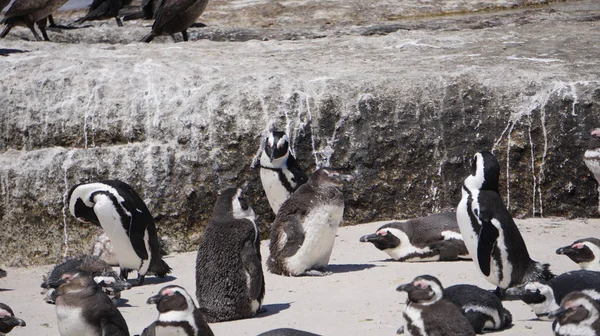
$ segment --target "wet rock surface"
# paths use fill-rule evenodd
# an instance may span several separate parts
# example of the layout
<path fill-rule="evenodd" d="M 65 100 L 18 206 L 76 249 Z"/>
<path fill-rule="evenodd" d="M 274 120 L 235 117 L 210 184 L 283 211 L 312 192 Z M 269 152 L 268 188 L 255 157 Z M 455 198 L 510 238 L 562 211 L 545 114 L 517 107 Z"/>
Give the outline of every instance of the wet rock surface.
<path fill-rule="evenodd" d="M 76 222 L 64 207 L 64 195 L 74 183 L 116 177 L 134 186 L 157 219 L 158 232 L 169 241 L 171 251 L 195 250 L 203 227 L 210 215 L 219 191 L 248 181 L 249 197 L 265 235 L 274 217 L 261 187 L 256 165 L 263 135 L 273 127 L 288 131 L 299 163 L 310 172 L 318 166 L 332 166 L 356 175 L 354 181 L 347 185 L 344 225 L 390 218 L 406 218 L 454 208 L 459 201 L 462 182 L 469 173 L 470 159 L 477 150 L 493 149 L 503 167 L 501 179 L 502 195 L 516 217 L 544 216 L 597 217 L 598 184 L 582 160 L 589 131 L 600 124 L 600 4 L 593 1 L 571 1 L 539 6 L 473 14 L 440 15 L 489 9 L 474 2 L 473 7 L 425 12 L 390 11 L 392 3 L 368 8 L 353 2 L 332 10 L 329 1 L 300 9 L 264 10 L 261 6 L 276 6 L 269 2 L 214 2 L 200 19 L 207 27 L 190 29 L 191 42 L 174 44 L 170 37 L 161 37 L 149 44 L 135 42 L 149 31 L 151 22 L 137 21 L 119 29 L 113 19 L 87 28 L 48 32 L 53 43 L 27 41 L 31 32 L 16 27 L 0 44 L 0 154 L 0 264 L 19 265 L 50 262 L 89 249 L 99 230 Z M 74 13 L 61 13 L 63 20 L 79 17 Z M 321 16 L 331 23 L 320 23 Z"/>

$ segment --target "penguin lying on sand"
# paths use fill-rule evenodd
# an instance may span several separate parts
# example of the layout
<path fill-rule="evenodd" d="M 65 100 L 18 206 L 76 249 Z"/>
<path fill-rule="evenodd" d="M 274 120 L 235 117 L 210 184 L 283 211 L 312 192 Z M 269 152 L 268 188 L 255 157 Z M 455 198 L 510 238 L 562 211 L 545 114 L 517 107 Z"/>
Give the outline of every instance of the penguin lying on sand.
<path fill-rule="evenodd" d="M 550 313 L 548 317 L 555 318 L 552 328 L 556 336 L 600 336 L 600 304 L 589 296 L 581 292 L 571 292 L 561 302 L 561 307 Z"/>
<path fill-rule="evenodd" d="M 472 174 L 465 179 L 462 191 L 462 198 L 457 208 L 457 221 L 466 246 L 477 267 L 488 281 L 497 286 L 496 292 L 499 297 L 504 297 L 507 288 L 533 281 L 547 281 L 553 278 L 554 274 L 549 270 L 549 264 L 542 264 L 531 259 L 524 241 L 510 213 L 505 206 L 499 194 L 499 178 L 500 166 L 495 156 L 486 150 L 475 155 L 472 164 Z"/>
<path fill-rule="evenodd" d="M 467 249 L 462 239 L 456 220 L 456 212 L 447 212 L 410 220 L 403 222 L 395 222 L 386 224 L 377 229 L 376 233 L 362 236 L 359 241 L 371 243 L 397 261 L 417 262 L 426 261 L 448 261 L 462 259 L 470 259 Z"/>
<path fill-rule="evenodd" d="M 110 239 L 121 269 L 121 278 L 126 280 L 130 270 L 138 270 L 137 286 L 143 284 L 147 272 L 163 277 L 172 270 L 161 257 L 157 233 L 153 217 L 144 202 L 131 186 L 119 180 L 106 180 L 101 182 L 79 184 L 71 188 L 68 195 L 69 208 L 72 215 L 81 221 L 100 225 Z"/>
<path fill-rule="evenodd" d="M 556 254 L 561 254 L 565 255 L 579 265 L 582 270 L 600 271 L 600 239 L 594 238 L 584 238 L 574 242 L 570 245 L 562 247 L 556 250 Z"/>
<path fill-rule="evenodd" d="M 408 335 L 414 335 L 427 336 L 431 335 L 462 336 L 475 335 L 472 326 L 456 305 L 447 300 L 443 296 L 443 287 L 438 279 L 429 275 L 423 275 L 416 277 L 412 282 L 398 286 L 397 291 L 404 291 L 408 293 L 408 300 L 403 315 L 405 322 L 404 328 L 399 329 L 398 333 L 404 333 Z"/>
<path fill-rule="evenodd" d="M 214 334 L 206 322 L 202 313 L 196 306 L 192 298 L 182 286 L 171 285 L 162 288 L 157 295 L 150 297 L 147 301 L 148 304 L 155 304 L 159 314 L 158 319 L 154 322 L 142 332 L 141 336 L 170 335 L 195 336 L 213 336 Z"/>
<path fill-rule="evenodd" d="M 538 318 L 543 319 L 548 319 L 548 314 L 553 311 L 559 308 L 559 304 L 568 293 L 576 291 L 581 291 L 589 295 L 596 300 L 600 299 L 600 272 L 578 270 L 561 274 L 555 278 L 547 282 L 533 281 L 520 286 L 507 289 L 508 295 L 516 295 L 532 309 Z"/>
<path fill-rule="evenodd" d="M 598 191 L 600 195 L 600 128 L 595 128 L 591 133 L 591 137 L 588 143 L 587 149 L 584 154 L 584 161 L 586 165 L 594 175 L 595 178 L 598 184 Z M 600 213 L 600 199 L 599 197 L 598 210 Z"/>
<path fill-rule="evenodd" d="M 3 303 L 0 303 L 0 335 L 5 335 L 12 331 L 13 328 L 17 326 L 26 326 L 25 321 L 19 318 L 15 317 L 13 312 L 11 308 L 7 305 Z"/>
<path fill-rule="evenodd" d="M 289 328 L 282 328 L 278 329 L 274 329 L 260 334 L 257 336 L 320 336 L 320 335 L 300 330 Z"/>

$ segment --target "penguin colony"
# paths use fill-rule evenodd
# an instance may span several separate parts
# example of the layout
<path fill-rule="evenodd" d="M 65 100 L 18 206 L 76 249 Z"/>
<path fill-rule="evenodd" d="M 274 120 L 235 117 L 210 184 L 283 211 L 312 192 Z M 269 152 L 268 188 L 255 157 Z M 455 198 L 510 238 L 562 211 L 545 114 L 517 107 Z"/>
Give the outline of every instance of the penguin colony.
<path fill-rule="evenodd" d="M 517 227 L 499 195 L 499 163 L 492 153 L 485 151 L 475 154 L 470 175 L 464 181 L 461 200 L 455 212 L 442 213 L 402 222 L 384 224 L 375 233 L 362 236 L 358 241 L 371 243 L 398 262 L 472 260 L 485 279 L 497 288 L 493 292 L 470 284 L 458 284 L 445 288 L 437 277 L 422 274 L 396 289 L 408 294 L 399 333 L 410 335 L 468 335 L 509 328 L 514 316 L 502 305 L 501 298 L 517 298 L 529 305 L 539 318 L 553 320 L 552 329 L 555 335 L 600 335 L 600 278 L 599 265 L 600 239 L 585 237 L 555 251 L 575 261 L 583 269 L 554 276 L 548 265 L 532 260 Z M 134 269 L 139 275 L 134 285 L 142 285 L 147 274 L 165 277 L 171 270 L 162 257 L 154 219 L 144 202 L 131 186 L 119 180 L 104 180 L 74 185 L 67 195 L 69 213 L 78 220 L 100 226 L 104 231 L 93 248 L 93 254 L 70 258 L 53 268 L 44 279 L 42 287 L 48 290 L 47 301 L 55 304 L 59 335 L 129 335 L 127 323 L 117 307 L 121 291 L 132 288 L 126 277 Z M 260 234 L 255 214 L 240 188 L 227 188 L 218 196 L 211 219 L 205 229 L 197 251 L 195 275 L 197 305 L 184 287 L 168 285 L 146 301 L 158 310 L 157 320 L 143 330 L 141 335 L 214 335 L 208 323 L 250 318 L 260 313 L 266 290 L 260 252 Z M 266 261 L 269 272 L 285 276 L 325 276 L 338 228 L 342 220 L 344 210 L 343 181 L 348 177 L 328 168 L 319 168 L 308 177 L 300 168 L 291 152 L 290 140 L 285 133 L 274 131 L 266 136 L 260 162 L 260 177 L 268 201 L 276 215 L 270 233 L 269 256 Z M 15 327 L 26 327 L 25 321 L 16 317 L 9 306 L 0 302 L 0 335 L 7 334 Z M 316 334 L 291 328 L 278 328 L 259 334 L 287 336 Z M 113 271 L 111 265 L 120 267 L 120 275 Z M 0 269 L 0 278 L 7 275 Z"/>

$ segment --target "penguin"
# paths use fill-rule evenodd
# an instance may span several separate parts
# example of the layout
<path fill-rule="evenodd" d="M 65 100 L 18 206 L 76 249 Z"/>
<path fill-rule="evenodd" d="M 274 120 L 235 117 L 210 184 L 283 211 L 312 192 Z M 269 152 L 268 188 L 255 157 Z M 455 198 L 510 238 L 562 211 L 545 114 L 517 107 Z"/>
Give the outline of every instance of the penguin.
<path fill-rule="evenodd" d="M 600 299 L 600 272 L 581 270 L 566 272 L 547 282 L 541 281 L 533 281 L 507 290 L 507 294 L 516 296 L 528 305 L 534 312 L 539 319 L 548 319 L 548 314 L 554 310 L 558 309 L 561 301 L 568 293 L 576 291 L 581 291 L 591 296 L 596 300 Z"/>
<path fill-rule="evenodd" d="M 387 253 L 390 257 L 398 261 L 412 262 L 465 260 L 470 258 L 468 251 L 462 239 L 456 220 L 456 212 L 446 212 L 401 222 L 394 222 L 383 225 L 373 234 L 361 236 L 360 242 L 367 242 L 371 243 L 380 250 Z"/>
<path fill-rule="evenodd" d="M 241 189 L 230 188 L 223 191 L 218 198 L 214 208 L 212 216 L 205 228 L 198 248 L 196 262 L 196 292 L 199 308 L 204 314 L 209 323 L 248 318 L 255 316 L 261 308 L 265 292 L 265 285 L 260 252 L 260 236 L 254 212 L 243 195 Z"/>
<path fill-rule="evenodd" d="M 104 20 L 114 18 L 116 21 L 118 26 L 122 28 L 123 24 L 121 20 L 118 16 L 120 10 L 125 6 L 129 5 L 133 0 L 93 0 L 86 15 L 83 17 L 76 20 L 75 23 L 79 24 L 83 23 L 87 21 L 96 20 Z"/>
<path fill-rule="evenodd" d="M 507 288 L 519 285 L 527 282 L 539 280 L 547 281 L 556 276 L 549 270 L 549 264 L 540 263 L 531 259 L 524 241 L 511 215 L 504 204 L 499 194 L 499 178 L 500 166 L 495 156 L 487 150 L 475 154 L 472 164 L 472 174 L 465 179 L 462 189 L 462 198 L 457 208 L 457 221 L 466 246 L 474 262 L 480 271 L 489 282 L 497 286 L 496 292 L 499 297 L 504 298 Z"/>
<path fill-rule="evenodd" d="M 272 225 L 270 236 L 270 253 L 267 263 L 269 271 L 275 274 L 290 276 L 308 275 L 313 276 L 320 276 L 330 274 L 324 270 L 329 262 L 334 243 L 337 230 L 342 220 L 344 209 L 344 196 L 342 190 L 343 185 L 341 180 L 343 176 L 325 168 L 321 168 L 314 172 L 306 184 L 304 184 L 283 203 Z"/>
<path fill-rule="evenodd" d="M 580 292 L 572 292 L 565 296 L 561 302 L 561 307 L 550 313 L 548 317 L 555 318 L 552 327 L 556 336 L 600 336 L 600 303 L 584 293 Z"/>
<path fill-rule="evenodd" d="M 444 290 L 439 280 L 431 275 L 423 275 L 415 277 L 412 282 L 398 286 L 396 290 L 407 292 L 408 298 L 403 315 L 405 324 L 397 333 L 404 333 L 413 336 L 430 336 L 434 335 L 457 336 L 465 336 L 476 335 L 470 323 L 457 306 L 444 298 Z"/>
<path fill-rule="evenodd" d="M 157 295 L 148 298 L 147 304 L 155 304 L 159 314 L 157 320 L 154 322 L 142 332 L 141 336 L 179 335 L 186 336 L 214 336 L 213 332 L 206 322 L 202 313 L 196 306 L 192 298 L 184 288 L 176 285 L 172 285 L 161 288 Z"/>
<path fill-rule="evenodd" d="M 591 136 L 588 142 L 587 149 L 584 154 L 584 160 L 585 164 L 588 168 L 593 174 L 598 184 L 598 192 L 600 195 L 600 128 L 596 128 L 591 132 Z M 600 212 L 600 197 L 599 195 L 598 211 Z"/>
<path fill-rule="evenodd" d="M 308 181 L 308 177 L 299 166 L 296 160 L 290 151 L 289 140 L 288 136 L 284 132 L 276 131 L 272 131 L 266 138 L 264 144 L 264 149 L 260 158 L 260 176 L 262 185 L 270 205 L 276 216 L 284 201 L 288 199 L 291 194 Z"/>
<path fill-rule="evenodd" d="M 13 2 L 4 15 L 5 19 L 1 23 L 5 24 L 5 28 L 0 34 L 0 38 L 4 38 L 14 26 L 23 26 L 28 27 L 33 34 L 36 40 L 42 40 L 35 29 L 34 24 L 36 24 L 41 32 L 44 40 L 46 41 L 50 41 L 46 32 L 47 17 L 65 4 L 69 0 L 19 0 Z"/>
<path fill-rule="evenodd" d="M 15 316 L 11 308 L 7 305 L 3 303 L 0 303 L 0 335 L 5 335 L 12 331 L 13 328 L 17 326 L 23 327 L 26 326 L 25 321 L 19 318 L 15 317 Z"/>
<path fill-rule="evenodd" d="M 45 301 L 48 303 L 54 304 L 57 296 L 56 291 L 48 285 L 60 280 L 63 274 L 77 270 L 82 270 L 90 273 L 94 279 L 106 294 L 110 297 L 114 304 L 118 303 L 121 297 L 121 291 L 130 289 L 131 285 L 126 281 L 121 279 L 117 273 L 112 268 L 112 267 L 96 256 L 84 255 L 74 258 L 68 258 L 63 262 L 55 266 L 44 278 L 41 287 L 44 288 L 46 296 Z"/>
<path fill-rule="evenodd" d="M 496 295 L 489 291 L 473 285 L 465 284 L 454 285 L 444 289 L 443 294 L 444 298 L 455 304 L 462 312 L 468 320 L 477 334 L 482 334 L 484 330 L 502 330 L 511 326 L 512 322 L 512 314 L 503 306 L 501 301 Z"/>
<path fill-rule="evenodd" d="M 579 265 L 582 270 L 600 271 L 600 239 L 594 238 L 584 238 L 574 242 L 570 245 L 558 248 L 555 254 L 565 255 Z"/>
<path fill-rule="evenodd" d="M 138 270 L 137 285 L 143 285 L 146 273 L 151 272 L 162 278 L 172 270 L 161 256 L 157 233 L 153 217 L 144 202 L 131 186 L 119 180 L 105 180 L 98 182 L 77 184 L 68 193 L 68 201 L 70 213 L 80 221 L 100 225 L 110 239 L 120 265 L 122 279 L 127 281 L 127 276 L 130 270 Z"/>
<path fill-rule="evenodd" d="M 58 326 L 61 336 L 78 336 L 82 335 L 97 336 L 107 335 L 116 336 L 129 336 L 128 327 L 125 320 L 117 308 L 105 293 L 104 294 L 100 288 L 89 273 L 81 270 L 77 270 L 64 273 L 60 280 L 48 284 L 57 291 L 56 305 L 56 310 L 58 321 Z"/>
<path fill-rule="evenodd" d="M 320 335 L 300 330 L 291 328 L 277 328 L 279 329 L 275 329 L 265 332 L 264 332 L 256 336 L 320 336 Z"/>
<path fill-rule="evenodd" d="M 156 36 L 169 34 L 175 39 L 173 35 L 178 32 L 182 32 L 183 41 L 188 41 L 187 29 L 197 20 L 204 11 L 208 3 L 208 0 L 158 0 L 155 10 L 154 16 L 155 20 L 152 27 L 151 33 L 142 38 L 141 42 L 151 42 Z"/>

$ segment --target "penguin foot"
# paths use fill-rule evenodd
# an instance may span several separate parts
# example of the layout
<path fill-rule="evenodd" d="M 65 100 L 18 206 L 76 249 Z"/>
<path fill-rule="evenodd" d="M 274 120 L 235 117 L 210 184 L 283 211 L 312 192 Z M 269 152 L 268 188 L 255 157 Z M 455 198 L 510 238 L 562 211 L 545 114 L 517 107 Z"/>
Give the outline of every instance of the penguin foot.
<path fill-rule="evenodd" d="M 267 312 L 267 309 L 261 306 L 257 311 L 256 314 L 259 314 Z"/>
<path fill-rule="evenodd" d="M 324 276 L 331 275 L 332 273 L 331 271 L 319 270 L 309 270 L 302 273 L 298 276 Z"/>
<path fill-rule="evenodd" d="M 140 286 L 144 283 L 145 277 L 144 275 L 138 275 L 137 282 L 133 285 L 136 286 Z"/>
<path fill-rule="evenodd" d="M 396 334 L 400 335 L 403 334 L 404 334 L 404 326 L 402 326 L 398 328 Z"/>

